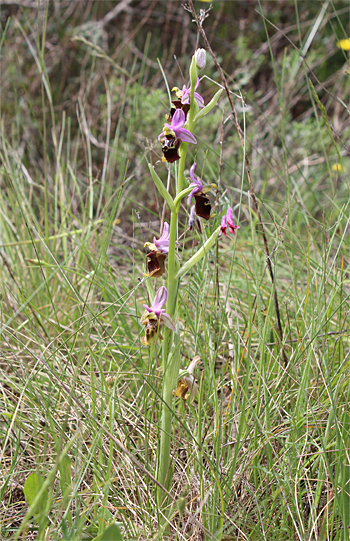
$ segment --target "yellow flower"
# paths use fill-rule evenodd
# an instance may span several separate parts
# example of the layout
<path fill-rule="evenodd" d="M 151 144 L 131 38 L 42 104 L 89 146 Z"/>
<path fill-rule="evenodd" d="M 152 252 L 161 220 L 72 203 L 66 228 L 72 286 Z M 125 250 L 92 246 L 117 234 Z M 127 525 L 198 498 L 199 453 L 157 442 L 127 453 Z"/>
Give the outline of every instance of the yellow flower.
<path fill-rule="evenodd" d="M 332 170 L 337 172 L 341 173 L 345 171 L 345 167 L 343 166 L 339 163 L 336 163 L 332 165 Z"/>
<path fill-rule="evenodd" d="M 343 39 L 339 41 L 336 43 L 337 47 L 341 48 L 341 49 L 346 51 L 350 51 L 350 38 L 346 38 L 348 39 Z"/>

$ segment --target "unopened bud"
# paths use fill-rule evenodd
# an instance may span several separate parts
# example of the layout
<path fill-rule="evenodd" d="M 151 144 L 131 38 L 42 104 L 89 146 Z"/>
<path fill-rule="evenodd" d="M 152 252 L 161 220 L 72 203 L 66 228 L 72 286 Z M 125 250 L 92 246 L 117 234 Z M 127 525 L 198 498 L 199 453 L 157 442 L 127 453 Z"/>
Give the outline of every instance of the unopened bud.
<path fill-rule="evenodd" d="M 201 48 L 200 48 L 196 50 L 195 55 L 195 59 L 196 65 L 198 69 L 203 69 L 206 65 L 206 53 L 205 49 Z"/>

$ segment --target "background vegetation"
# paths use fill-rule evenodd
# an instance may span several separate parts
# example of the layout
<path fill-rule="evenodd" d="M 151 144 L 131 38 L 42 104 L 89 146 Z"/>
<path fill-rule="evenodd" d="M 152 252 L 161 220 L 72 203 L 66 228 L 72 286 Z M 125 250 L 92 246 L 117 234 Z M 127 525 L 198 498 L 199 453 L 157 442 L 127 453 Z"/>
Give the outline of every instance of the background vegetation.
<path fill-rule="evenodd" d="M 1 539 L 92 539 L 117 521 L 126 539 L 161 539 L 160 512 L 155 503 L 156 488 L 146 472 L 155 472 L 159 431 L 162 375 L 159 351 L 141 346 L 143 329 L 139 320 L 149 296 L 144 275 L 144 243 L 159 233 L 163 205 L 150 178 L 146 160 L 156 163 L 162 156 L 158 139 L 169 104 L 163 72 L 170 87 L 181 87 L 198 39 L 196 26 L 180 1 L 138 0 L 1 1 L 0 284 L 0 381 Z M 214 2 L 203 27 L 227 76 L 244 132 L 254 184 L 272 255 L 284 335 L 284 349 L 279 346 L 271 288 L 257 218 L 251 206 L 242 150 L 225 96 L 200 125 L 198 148 L 190 152 L 204 168 L 205 181 L 218 183 L 220 196 L 210 228 L 218 225 L 222 209 L 231 204 L 241 227 L 235 238 L 221 239 L 216 249 L 194 269 L 181 288 L 181 347 L 184 368 L 196 354 L 202 359 L 197 372 L 200 393 L 186 409 L 180 399 L 174 400 L 173 503 L 167 511 L 172 539 L 281 540 L 349 540 L 350 513 L 349 314 L 349 53 L 336 44 L 350 36 L 349 2 L 281 1 L 269 2 Z M 208 102 L 221 79 L 209 56 L 200 92 Z M 202 236 L 187 229 L 188 210 L 183 205 L 183 253 L 193 253 Z M 24 484 L 33 472 L 35 498 L 30 498 Z M 111 436 L 121 441 L 130 454 L 121 453 Z M 196 1 L 196 10 L 209 9 L 209 3 Z M 130 453 L 143 465 L 144 471 L 132 464 Z"/>

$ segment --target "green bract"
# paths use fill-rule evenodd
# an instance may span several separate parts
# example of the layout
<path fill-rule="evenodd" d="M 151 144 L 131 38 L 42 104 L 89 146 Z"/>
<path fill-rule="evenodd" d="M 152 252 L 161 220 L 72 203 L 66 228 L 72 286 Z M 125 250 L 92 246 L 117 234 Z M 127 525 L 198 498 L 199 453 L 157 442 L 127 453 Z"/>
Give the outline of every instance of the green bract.
<path fill-rule="evenodd" d="M 197 113 L 193 121 L 193 123 L 194 123 L 201 118 L 210 112 L 216 104 L 223 90 L 224 89 L 220 89 L 214 96 L 210 102 L 203 108 Z"/>
<path fill-rule="evenodd" d="M 149 170 L 159 192 L 165 200 L 170 208 L 171 212 L 175 212 L 175 205 L 173 200 L 163 183 L 155 171 L 153 166 L 150 164 L 148 164 Z"/>
<path fill-rule="evenodd" d="M 198 263 L 208 252 L 213 245 L 220 232 L 221 228 L 219 226 L 213 233 L 210 237 L 200 249 L 180 268 L 175 277 L 176 280 L 180 279 L 183 276 L 191 269 L 191 267 Z"/>

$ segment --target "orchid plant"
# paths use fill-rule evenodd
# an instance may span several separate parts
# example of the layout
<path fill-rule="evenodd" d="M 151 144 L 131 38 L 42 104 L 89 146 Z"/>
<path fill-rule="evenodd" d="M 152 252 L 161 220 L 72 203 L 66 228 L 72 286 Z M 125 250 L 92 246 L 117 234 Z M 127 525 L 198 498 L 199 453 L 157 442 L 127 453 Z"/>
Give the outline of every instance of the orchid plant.
<path fill-rule="evenodd" d="M 198 144 L 193 132 L 198 120 L 210 112 L 218 102 L 222 89 L 218 91 L 206 106 L 203 98 L 197 91 L 200 83 L 199 70 L 205 67 L 205 49 L 198 49 L 192 58 L 189 72 L 190 76 L 190 86 L 183 85 L 182 90 L 174 88 L 177 99 L 172 102 L 172 106 L 163 129 L 158 138 L 162 145 L 163 162 L 171 164 L 178 161 L 174 170 L 176 185 L 176 191 L 174 199 L 170 194 L 157 174 L 153 166 L 149 163 L 149 169 L 158 190 L 167 203 L 171 213 L 170 225 L 165 221 L 159 238 L 154 237 L 153 242 L 145 245 L 149 251 L 147 255 L 147 277 L 152 278 L 160 277 L 166 272 L 165 265 L 167 261 L 167 288 L 163 286 L 159 288 L 150 307 L 144 304 L 145 311 L 140 321 L 145 327 L 144 345 L 152 345 L 162 339 L 163 381 L 163 400 L 161 424 L 161 435 L 157 476 L 161 485 L 168 487 L 171 479 L 170 468 L 170 456 L 172 416 L 172 402 L 174 394 L 183 399 L 185 404 L 187 398 L 193 399 L 197 391 L 197 386 L 193 373 L 198 361 L 197 356 L 185 371 L 180 372 L 180 345 L 179 326 L 175 324 L 178 318 L 178 293 L 180 280 L 188 271 L 204 257 L 222 233 L 226 235 L 227 226 L 230 233 L 234 233 L 238 226 L 234 225 L 232 209 L 228 209 L 220 224 L 191 258 L 180 266 L 180 259 L 176 252 L 180 203 L 185 196 L 190 207 L 190 229 L 197 222 L 200 228 L 200 217 L 208 221 L 211 217 L 211 204 L 207 194 L 216 184 L 204 185 L 202 179 L 195 174 L 196 162 L 191 165 L 189 186 L 185 187 L 185 166 L 189 144 Z M 158 494 L 158 502 L 161 507 L 166 497 L 160 488 Z M 195 204 L 191 205 L 193 199 Z"/>

